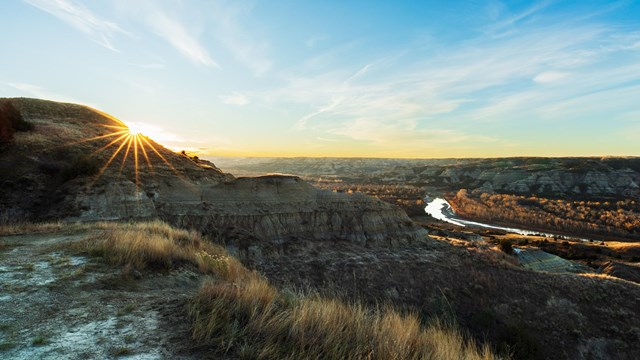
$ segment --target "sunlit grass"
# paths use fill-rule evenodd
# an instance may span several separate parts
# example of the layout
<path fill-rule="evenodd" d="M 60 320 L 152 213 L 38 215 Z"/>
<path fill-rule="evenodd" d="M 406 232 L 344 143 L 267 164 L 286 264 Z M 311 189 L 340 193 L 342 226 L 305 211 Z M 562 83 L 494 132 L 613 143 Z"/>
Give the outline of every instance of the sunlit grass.
<path fill-rule="evenodd" d="M 191 266 L 197 268 L 200 272 L 210 274 L 218 274 L 222 277 L 227 275 L 228 269 L 227 262 L 234 262 L 229 260 L 223 248 L 206 241 L 196 232 L 173 228 L 169 225 L 160 221 L 153 221 L 130 224 L 121 224 L 115 223 L 105 226 L 101 231 L 85 240 L 69 245 L 75 249 L 87 254 L 104 258 L 108 263 L 126 266 L 137 270 L 156 269 L 168 270 L 182 266 Z"/>
<path fill-rule="evenodd" d="M 288 359 L 496 359 L 488 347 L 478 348 L 473 341 L 467 339 L 455 328 L 438 323 L 426 326 L 422 325 L 419 317 L 415 313 L 402 314 L 390 308 L 372 309 L 356 303 L 350 304 L 340 300 L 311 295 L 284 293 L 278 291 L 257 274 L 233 283 L 212 280 L 204 284 L 190 306 L 189 313 L 193 322 L 193 337 L 199 341 L 216 345 L 243 358 Z"/>
<path fill-rule="evenodd" d="M 0 224 L 0 236 L 43 233 L 51 233 L 69 230 L 85 226 L 83 225 L 73 223 L 71 224 L 60 222 L 49 222 L 45 223 L 22 223 Z"/>
<path fill-rule="evenodd" d="M 192 322 L 193 336 L 197 342 L 209 344 L 233 357 L 267 359 L 491 359 L 497 358 L 486 345 L 480 348 L 453 326 L 436 323 L 425 325 L 416 313 L 402 313 L 390 307 L 369 307 L 359 303 L 349 303 L 336 299 L 278 290 L 259 274 L 246 268 L 236 259 L 228 255 L 224 249 L 207 241 L 197 232 L 178 229 L 160 221 L 137 223 L 102 223 L 79 225 L 97 231 L 84 240 L 67 244 L 68 248 L 93 256 L 101 257 L 108 263 L 142 271 L 167 270 L 187 267 L 211 276 L 201 287 L 189 306 L 188 314 Z M 57 227 L 41 225 L 43 230 Z"/>

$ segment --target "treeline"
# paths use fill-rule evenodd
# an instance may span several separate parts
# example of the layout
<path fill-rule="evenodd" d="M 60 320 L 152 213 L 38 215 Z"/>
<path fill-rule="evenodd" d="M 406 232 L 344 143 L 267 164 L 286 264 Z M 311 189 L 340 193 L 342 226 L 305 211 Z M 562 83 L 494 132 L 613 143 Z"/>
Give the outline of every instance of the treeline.
<path fill-rule="evenodd" d="M 425 204 L 423 199 L 425 195 L 424 190 L 418 187 L 407 185 L 388 185 L 366 184 L 353 184 L 338 182 L 318 182 L 314 184 L 318 188 L 340 192 L 349 193 L 358 192 L 379 198 L 381 200 L 401 207 L 409 216 L 424 215 L 424 210 Z"/>
<path fill-rule="evenodd" d="M 471 191 L 463 189 L 448 199 L 456 212 L 462 216 L 487 221 L 496 221 L 514 223 L 532 227 L 574 232 L 616 236 L 631 239 L 640 239 L 640 202 L 635 199 L 628 199 L 617 201 L 576 201 L 556 199 L 550 199 L 533 196 L 529 197 L 504 194 L 489 194 L 477 190 Z"/>

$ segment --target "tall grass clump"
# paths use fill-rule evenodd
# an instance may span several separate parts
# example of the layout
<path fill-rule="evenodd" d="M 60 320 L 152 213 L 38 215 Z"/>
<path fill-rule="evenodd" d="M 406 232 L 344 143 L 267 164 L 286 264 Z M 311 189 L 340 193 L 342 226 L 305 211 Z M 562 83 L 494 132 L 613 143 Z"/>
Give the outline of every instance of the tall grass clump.
<path fill-rule="evenodd" d="M 222 278 L 226 278 L 230 273 L 239 272 L 237 260 L 230 258 L 222 247 L 205 241 L 198 232 L 174 228 L 158 219 L 157 221 L 134 223 L 104 223 L 101 231 L 87 239 L 74 245 L 76 249 L 93 256 L 101 257 L 111 264 L 123 265 L 138 270 L 167 270 L 182 266 L 195 266 L 201 273 L 215 274 Z"/>
<path fill-rule="evenodd" d="M 193 335 L 196 340 L 218 346 L 240 358 L 279 359 L 495 359 L 488 347 L 478 349 L 473 341 L 465 339 L 459 331 L 439 323 L 424 327 L 415 313 L 402 314 L 390 308 L 371 309 L 359 304 L 349 304 L 336 299 L 329 299 L 314 295 L 288 294 L 280 293 L 265 280 L 254 274 L 240 282 L 209 281 L 203 285 L 189 307 L 189 314 L 193 322 Z"/>

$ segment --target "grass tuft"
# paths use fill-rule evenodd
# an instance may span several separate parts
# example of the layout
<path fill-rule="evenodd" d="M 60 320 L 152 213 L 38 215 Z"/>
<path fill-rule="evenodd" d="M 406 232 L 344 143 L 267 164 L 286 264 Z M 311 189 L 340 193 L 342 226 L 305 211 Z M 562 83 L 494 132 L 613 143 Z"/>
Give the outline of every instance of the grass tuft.
<path fill-rule="evenodd" d="M 48 340 L 45 336 L 41 335 L 39 335 L 32 340 L 32 345 L 37 346 L 42 346 L 48 344 Z"/>

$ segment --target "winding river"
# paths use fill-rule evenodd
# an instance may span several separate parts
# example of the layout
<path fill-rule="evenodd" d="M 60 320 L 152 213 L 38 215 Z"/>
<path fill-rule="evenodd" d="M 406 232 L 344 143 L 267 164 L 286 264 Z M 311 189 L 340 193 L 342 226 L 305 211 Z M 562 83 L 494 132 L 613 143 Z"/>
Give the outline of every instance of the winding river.
<path fill-rule="evenodd" d="M 548 237 L 556 237 L 586 241 L 590 241 L 588 239 L 535 231 L 523 229 L 500 226 L 460 219 L 456 216 L 454 211 L 450 204 L 443 198 L 436 198 L 426 204 L 425 211 L 426 213 L 436 219 L 460 226 L 480 227 L 506 231 L 523 235 L 540 235 Z M 426 197 L 425 201 L 429 199 Z"/>

